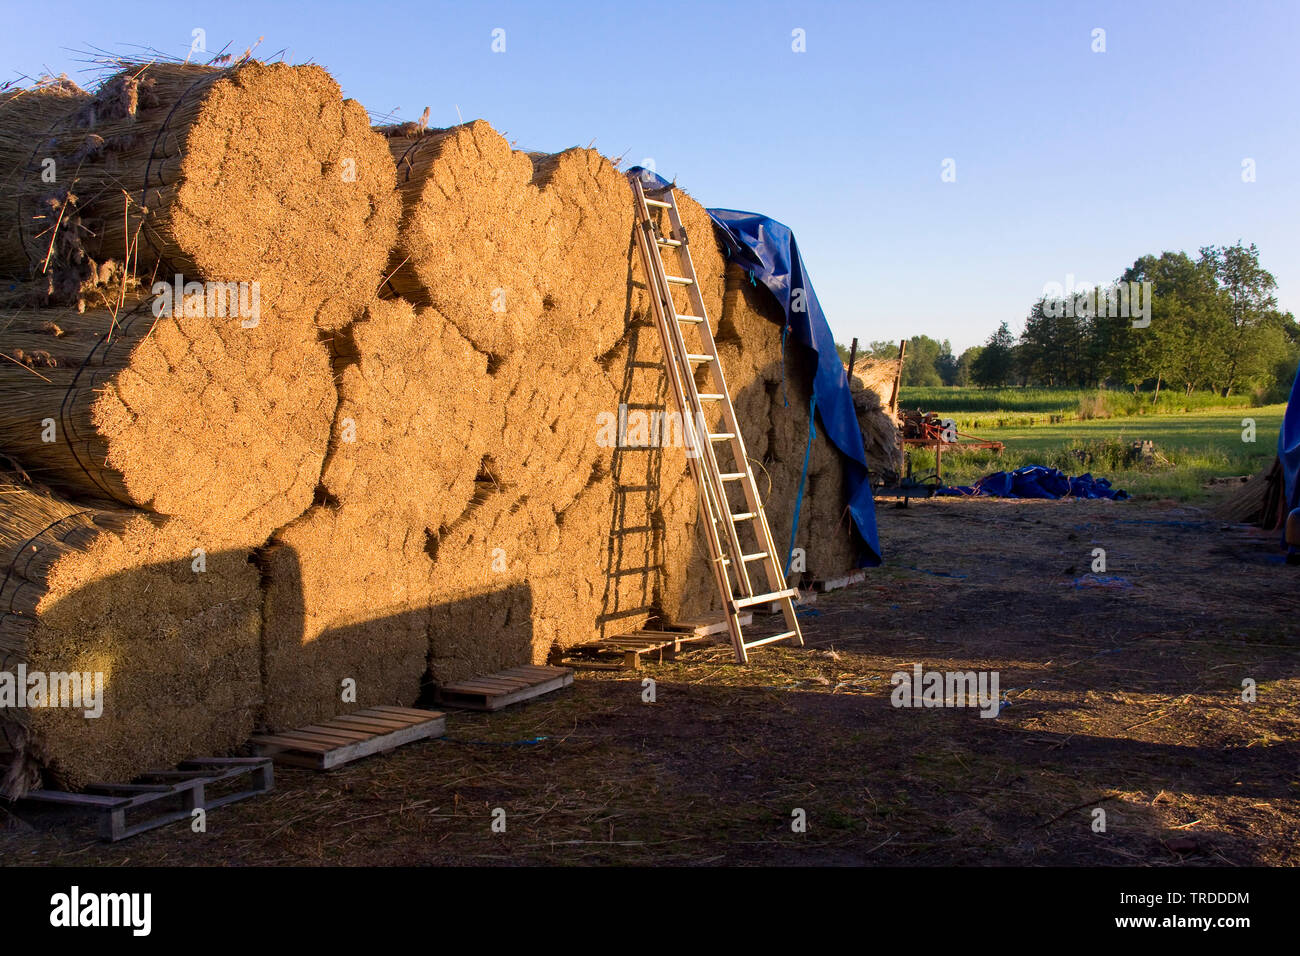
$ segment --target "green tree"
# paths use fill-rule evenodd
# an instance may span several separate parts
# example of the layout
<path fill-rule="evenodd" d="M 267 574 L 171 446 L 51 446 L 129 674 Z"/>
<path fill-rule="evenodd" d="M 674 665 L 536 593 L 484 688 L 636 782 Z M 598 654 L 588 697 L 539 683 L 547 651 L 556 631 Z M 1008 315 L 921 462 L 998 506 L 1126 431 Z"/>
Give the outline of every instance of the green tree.
<path fill-rule="evenodd" d="M 1007 384 L 1011 379 L 1014 371 L 1015 359 L 1014 351 L 1015 339 L 1010 331 L 1007 323 L 1003 321 L 997 331 L 990 336 L 978 357 L 972 362 L 971 375 L 974 384 L 983 387 L 997 387 Z"/>
<path fill-rule="evenodd" d="M 935 367 L 944 386 L 955 386 L 958 370 L 958 360 L 953 354 L 950 341 L 946 339 L 941 344 L 940 351 L 935 361 Z"/>
<path fill-rule="evenodd" d="M 909 338 L 902 373 L 902 385 L 909 386 L 934 387 L 944 384 L 936 366 L 943 348 L 941 343 L 925 335 L 917 335 Z"/>
<path fill-rule="evenodd" d="M 972 371 L 973 365 L 983 351 L 983 346 L 973 346 L 964 350 L 957 362 L 953 384 L 962 387 L 973 385 L 973 375 Z"/>
<path fill-rule="evenodd" d="M 1113 375 L 1135 385 L 1154 379 L 1157 392 L 1164 381 L 1180 383 L 1188 394 L 1210 384 L 1223 361 L 1225 327 L 1212 267 L 1203 259 L 1195 262 L 1185 252 L 1164 252 L 1159 256 L 1142 256 L 1122 275 L 1121 282 L 1151 282 L 1151 324 L 1134 327 L 1132 316 L 1105 318 L 1113 332 L 1113 350 L 1107 361 Z"/>
<path fill-rule="evenodd" d="M 1065 300 L 1049 300 L 1042 298 L 1032 307 L 1016 353 L 1017 363 L 1022 378 L 1031 383 L 1039 383 L 1049 386 L 1090 385 L 1095 383 L 1094 363 L 1089 353 L 1089 344 L 1092 330 L 1090 317 L 1078 315 L 1072 304 L 1068 309 Z"/>
<path fill-rule="evenodd" d="M 1240 239 L 1235 245 L 1226 247 L 1207 246 L 1199 250 L 1203 267 L 1211 272 L 1218 286 L 1218 298 L 1215 318 L 1219 326 L 1217 338 L 1222 364 L 1216 369 L 1215 383 L 1222 394 L 1227 395 L 1242 384 L 1258 383 L 1270 374 L 1270 370 L 1284 344 L 1284 334 L 1268 317 L 1276 314 L 1275 277 L 1260 266 L 1257 245 L 1244 246 Z"/>

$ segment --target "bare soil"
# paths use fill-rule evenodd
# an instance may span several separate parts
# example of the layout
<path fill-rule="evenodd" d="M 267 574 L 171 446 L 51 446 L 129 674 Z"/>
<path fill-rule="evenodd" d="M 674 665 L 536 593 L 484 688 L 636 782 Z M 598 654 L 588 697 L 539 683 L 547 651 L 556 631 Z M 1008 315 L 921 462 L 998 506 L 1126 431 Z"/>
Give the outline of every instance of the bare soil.
<path fill-rule="evenodd" d="M 822 595 L 804 614 L 806 648 L 761 648 L 748 668 L 735 666 L 724 646 L 706 646 L 638 673 L 580 672 L 572 688 L 493 716 L 451 712 L 446 739 L 411 745 L 327 775 L 279 768 L 274 793 L 211 812 L 206 834 L 179 823 L 116 845 L 98 843 L 89 825 L 20 805 L 0 810 L 0 860 L 8 864 L 140 865 L 833 864 L 1295 865 L 1300 815 L 1300 568 L 1283 565 L 1276 536 L 1211 520 L 1203 510 L 1168 503 L 974 500 L 915 501 L 907 510 L 880 503 L 881 536 L 888 564 L 854 587 Z M 917 663 L 932 671 L 995 671 L 1007 705 L 991 720 L 972 709 L 892 707 L 890 676 Z M 1106 570 L 1093 573 L 1094 548 L 1105 549 Z M 645 676 L 654 679 L 655 703 L 643 702 Z M 505 833 L 491 829 L 496 809 L 505 810 Z M 805 811 L 806 833 L 792 831 L 796 810 Z M 1254 681 L 1255 701 L 1242 700 L 1246 680 Z M 1097 808 L 1105 811 L 1105 832 L 1094 830 Z"/>

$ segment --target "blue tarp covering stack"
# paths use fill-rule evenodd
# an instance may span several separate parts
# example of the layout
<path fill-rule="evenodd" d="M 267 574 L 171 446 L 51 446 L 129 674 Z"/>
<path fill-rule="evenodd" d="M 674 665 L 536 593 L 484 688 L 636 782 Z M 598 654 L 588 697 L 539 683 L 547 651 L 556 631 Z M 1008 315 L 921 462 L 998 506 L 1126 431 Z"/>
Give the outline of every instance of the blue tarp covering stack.
<path fill-rule="evenodd" d="M 791 229 L 780 223 L 756 213 L 719 209 L 707 209 L 726 245 L 729 259 L 767 287 L 781 305 L 787 317 L 785 336 L 817 353 L 817 366 L 814 378 L 813 406 L 827 437 L 844 457 L 846 489 L 859 553 L 857 567 L 880 565 L 881 556 L 862 433 L 854 408 L 846 372 L 836 350 L 835 341 L 808 277 Z M 665 188 L 671 184 L 647 169 L 636 167 L 632 171 L 647 189 Z"/>
<path fill-rule="evenodd" d="M 1288 512 L 1300 506 L 1300 369 L 1298 369 L 1284 417 L 1278 444 L 1278 456 L 1282 464 L 1284 479 L 1286 508 Z"/>
<path fill-rule="evenodd" d="M 1278 443 L 1278 455 L 1283 475 L 1284 514 L 1283 518 L 1284 542 L 1290 512 L 1300 507 L 1300 369 L 1298 369 L 1284 416 Z M 1288 561 L 1293 562 L 1300 558 L 1300 544 L 1292 543 L 1288 547 Z"/>
<path fill-rule="evenodd" d="M 1028 465 L 1011 472 L 1000 471 L 986 476 L 971 486 L 948 487 L 939 490 L 937 494 L 953 496 L 991 496 L 1009 498 L 1061 499 L 1068 498 L 1126 500 L 1129 496 L 1124 490 L 1113 489 L 1108 479 L 1094 477 L 1089 474 L 1071 477 L 1056 469 L 1039 465 Z"/>

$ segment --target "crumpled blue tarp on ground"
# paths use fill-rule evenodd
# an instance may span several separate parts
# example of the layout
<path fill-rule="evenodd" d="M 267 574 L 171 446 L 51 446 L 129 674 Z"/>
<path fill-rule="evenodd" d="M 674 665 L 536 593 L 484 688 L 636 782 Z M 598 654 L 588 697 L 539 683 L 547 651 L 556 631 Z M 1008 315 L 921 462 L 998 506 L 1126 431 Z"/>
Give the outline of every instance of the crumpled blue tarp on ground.
<path fill-rule="evenodd" d="M 796 342 L 814 351 L 818 360 L 813 382 L 817 414 L 825 433 L 844 458 L 848 507 L 858 546 L 857 567 L 878 566 L 882 561 L 862 433 L 855 411 L 845 368 L 839 357 L 832 333 L 809 280 L 791 229 L 761 214 L 721 209 L 707 209 L 732 261 L 746 270 L 773 294 L 787 316 L 787 334 Z M 637 175 L 646 189 L 658 189 L 672 185 L 649 170 L 635 166 L 630 172 Z M 801 301 L 793 290 L 802 290 Z"/>
<path fill-rule="evenodd" d="M 971 486 L 948 487 L 939 489 L 938 494 L 952 496 L 991 496 L 1007 498 L 1057 499 L 1066 498 L 1126 500 L 1129 496 L 1127 492 L 1113 488 L 1107 479 L 1094 477 L 1090 474 L 1071 477 L 1056 469 L 1039 465 L 1028 465 L 1011 472 L 999 471 L 986 476 Z"/>

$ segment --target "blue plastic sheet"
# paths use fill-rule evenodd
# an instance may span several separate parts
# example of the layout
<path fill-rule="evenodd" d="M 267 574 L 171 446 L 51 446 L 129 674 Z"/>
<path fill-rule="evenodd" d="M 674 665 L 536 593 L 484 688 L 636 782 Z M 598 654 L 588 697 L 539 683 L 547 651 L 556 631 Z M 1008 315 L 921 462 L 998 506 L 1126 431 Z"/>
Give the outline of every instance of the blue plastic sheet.
<path fill-rule="evenodd" d="M 855 411 L 845 368 L 836 351 L 835 340 L 808 277 L 791 229 L 781 223 L 756 213 L 719 209 L 707 209 L 726 248 L 729 259 L 765 285 L 781 305 L 787 317 L 786 334 L 816 353 L 817 367 L 813 378 L 816 412 L 827 437 L 844 458 L 846 489 L 858 553 L 856 567 L 879 566 L 881 555 L 862 433 Z M 648 190 L 666 187 L 671 184 L 647 169 L 636 167 L 631 170 Z"/>
<path fill-rule="evenodd" d="M 1278 444 L 1278 456 L 1282 464 L 1287 507 L 1288 512 L 1300 506 L 1300 425 L 1300 369 L 1298 369 L 1284 416 Z"/>
<path fill-rule="evenodd" d="M 1090 499 L 1126 500 L 1129 496 L 1127 492 L 1113 488 L 1107 479 L 1094 477 L 1090 474 L 1071 477 L 1056 469 L 1039 465 L 1029 465 L 1011 472 L 999 471 L 986 476 L 971 486 L 948 487 L 939 489 L 938 494 L 952 496 L 989 496 L 1009 498 L 1027 498 L 1056 500 L 1067 497 Z"/>

